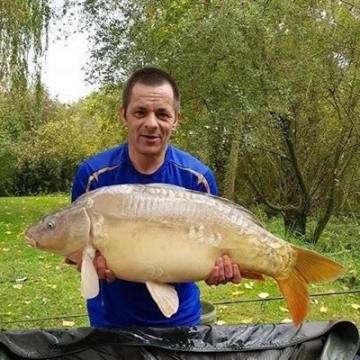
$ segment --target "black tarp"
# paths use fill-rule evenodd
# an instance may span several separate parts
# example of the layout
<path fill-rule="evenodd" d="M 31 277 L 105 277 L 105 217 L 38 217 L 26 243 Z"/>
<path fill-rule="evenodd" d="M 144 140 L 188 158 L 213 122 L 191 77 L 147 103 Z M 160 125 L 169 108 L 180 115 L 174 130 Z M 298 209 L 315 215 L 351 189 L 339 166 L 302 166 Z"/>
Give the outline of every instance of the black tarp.
<path fill-rule="evenodd" d="M 0 360 L 39 359 L 92 360 L 98 359 L 105 360 L 123 359 L 140 360 L 171 360 L 180 359 L 193 360 L 202 359 L 233 360 L 237 359 L 246 360 L 283 360 L 287 359 L 296 360 L 347 360 L 360 359 L 359 352 L 359 332 L 355 324 L 349 321 L 330 321 L 326 322 L 308 322 L 297 328 L 290 324 L 236 325 L 204 325 L 196 327 L 143 328 L 139 327 L 123 328 L 93 328 L 89 327 L 64 330 L 51 329 L 39 330 L 3 330 L 0 334 Z"/>

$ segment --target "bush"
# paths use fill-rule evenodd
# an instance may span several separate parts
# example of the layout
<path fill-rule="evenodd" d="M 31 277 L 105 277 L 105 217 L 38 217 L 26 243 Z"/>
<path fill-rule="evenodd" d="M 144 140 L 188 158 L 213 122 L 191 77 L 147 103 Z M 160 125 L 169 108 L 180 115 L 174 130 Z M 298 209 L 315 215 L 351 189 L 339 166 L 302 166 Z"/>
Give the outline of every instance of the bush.
<path fill-rule="evenodd" d="M 74 175 L 78 167 L 83 160 L 104 149 L 113 146 L 118 143 L 122 134 L 119 124 L 111 122 L 73 115 L 65 120 L 61 120 L 49 121 L 42 125 L 29 136 L 18 143 L 17 148 L 16 157 L 18 161 L 16 168 L 16 176 L 13 193 L 19 195 L 27 195 L 43 193 L 70 192 Z"/>
<path fill-rule="evenodd" d="M 0 136 L 0 166 L 1 170 L 0 177 L 0 196 L 7 196 L 13 193 L 14 191 L 17 173 L 17 162 L 16 151 L 14 151 L 16 144 L 8 138 L 6 136 L 3 132 Z"/>
<path fill-rule="evenodd" d="M 19 162 L 16 186 L 17 193 L 21 195 L 43 193 L 68 192 L 71 186 L 74 174 L 81 161 L 98 151 L 97 130 L 89 124 L 84 124 L 78 117 L 72 117 L 67 120 L 57 121 L 49 121 L 34 132 L 33 138 L 23 142 L 23 144 L 19 146 L 20 150 L 18 154 Z"/>

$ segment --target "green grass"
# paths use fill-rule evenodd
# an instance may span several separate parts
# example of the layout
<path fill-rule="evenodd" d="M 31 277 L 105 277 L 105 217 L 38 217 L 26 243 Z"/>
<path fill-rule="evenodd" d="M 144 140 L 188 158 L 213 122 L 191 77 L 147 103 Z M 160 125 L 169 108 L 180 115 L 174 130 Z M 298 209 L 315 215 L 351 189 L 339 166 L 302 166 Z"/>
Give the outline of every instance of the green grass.
<path fill-rule="evenodd" d="M 0 287 L 0 327 L 4 329 L 56 328 L 80 327 L 89 325 L 84 301 L 80 295 L 80 276 L 73 266 L 66 265 L 62 257 L 42 252 L 26 246 L 24 235 L 24 230 L 43 215 L 69 202 L 68 196 L 53 196 L 0 198 L 0 258 L 1 264 Z M 218 322 L 230 324 L 253 323 L 278 323 L 290 318 L 284 300 L 259 301 L 259 294 L 267 293 L 270 298 L 282 296 L 276 285 L 269 277 L 265 283 L 243 280 L 239 285 L 229 284 L 225 286 L 208 287 L 203 282 L 199 284 L 203 300 L 216 304 Z M 339 261 L 347 267 L 346 276 L 332 283 L 309 287 L 310 294 L 360 289 L 358 277 L 360 270 L 360 250 L 358 244 L 359 226 L 348 220 L 332 221 L 326 230 L 319 244 L 313 248 Z M 360 325 L 360 311 L 355 305 L 360 305 L 360 293 L 312 297 L 310 311 L 306 321 L 318 321 L 334 319 L 348 319 Z M 265 224 L 270 231 L 284 238 L 281 221 L 273 220 Z M 21 283 L 12 282 L 14 279 L 28 277 L 28 281 Z M 221 304 L 233 301 L 233 304 Z"/>
<path fill-rule="evenodd" d="M 25 245 L 24 230 L 43 215 L 69 202 L 68 198 L 64 196 L 57 196 L 51 197 L 44 197 L 0 198 L 0 205 L 2 212 L 0 216 L 0 260 L 2 265 L 0 291 L 1 304 L 0 315 L 0 327 L 5 328 L 35 328 L 54 327 L 59 328 L 63 327 L 63 321 L 75 322 L 73 326 L 88 326 L 87 316 L 75 317 L 68 317 L 72 315 L 82 315 L 86 314 L 84 303 L 79 292 L 79 273 L 71 266 L 65 265 L 62 257 L 35 250 Z M 27 281 L 23 283 L 15 283 L 10 280 L 27 277 Z"/>

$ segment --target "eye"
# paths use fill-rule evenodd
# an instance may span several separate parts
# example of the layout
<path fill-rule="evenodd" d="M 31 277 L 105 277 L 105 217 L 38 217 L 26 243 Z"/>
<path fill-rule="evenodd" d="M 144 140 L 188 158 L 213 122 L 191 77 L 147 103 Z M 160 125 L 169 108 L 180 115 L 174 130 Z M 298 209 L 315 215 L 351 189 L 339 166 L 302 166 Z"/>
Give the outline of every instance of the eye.
<path fill-rule="evenodd" d="M 48 220 L 45 225 L 46 229 L 51 230 L 55 228 L 55 222 L 52 220 Z"/>
<path fill-rule="evenodd" d="M 168 113 L 164 112 L 161 112 L 157 114 L 157 117 L 161 120 L 167 121 L 167 120 L 171 118 L 171 117 Z"/>
<path fill-rule="evenodd" d="M 138 118 L 140 118 L 144 116 L 145 115 L 145 111 L 140 109 L 141 110 L 137 110 L 134 112 L 134 116 Z"/>

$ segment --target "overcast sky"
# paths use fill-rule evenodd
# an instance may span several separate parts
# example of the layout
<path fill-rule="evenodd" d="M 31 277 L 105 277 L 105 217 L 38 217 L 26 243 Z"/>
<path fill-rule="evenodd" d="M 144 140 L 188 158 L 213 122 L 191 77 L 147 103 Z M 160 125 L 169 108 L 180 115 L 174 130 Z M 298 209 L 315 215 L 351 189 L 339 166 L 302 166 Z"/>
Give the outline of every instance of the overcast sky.
<path fill-rule="evenodd" d="M 48 89 L 52 98 L 57 98 L 59 101 L 67 103 L 75 101 L 89 94 L 95 88 L 87 84 L 86 85 L 84 72 L 82 68 L 85 64 L 88 57 L 87 50 L 87 44 L 85 36 L 81 34 L 72 34 L 67 40 L 55 41 L 50 40 L 48 50 L 43 67 L 43 82 Z"/>

